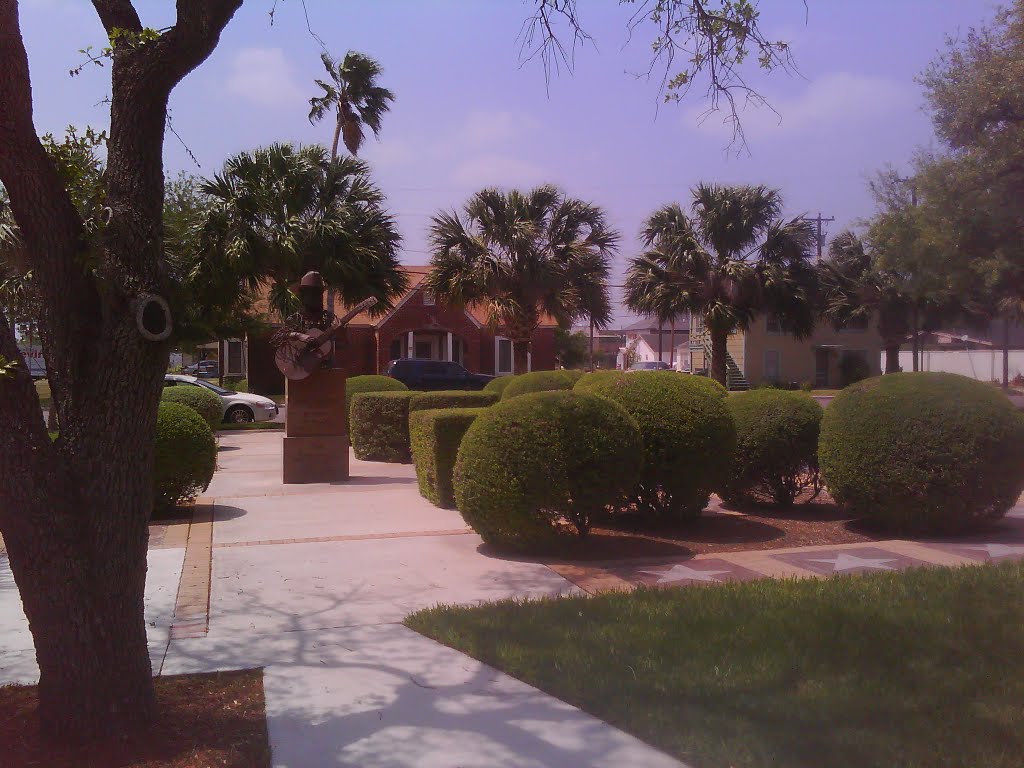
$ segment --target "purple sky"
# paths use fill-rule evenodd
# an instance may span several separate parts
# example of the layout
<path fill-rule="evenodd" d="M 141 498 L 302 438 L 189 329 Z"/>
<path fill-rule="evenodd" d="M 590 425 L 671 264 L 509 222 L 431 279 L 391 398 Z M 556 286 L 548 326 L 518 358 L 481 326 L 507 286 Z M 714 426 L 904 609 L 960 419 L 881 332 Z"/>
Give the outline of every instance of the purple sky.
<path fill-rule="evenodd" d="M 940 49 L 945 38 L 991 17 L 995 4 L 983 0 L 808 0 L 808 12 L 800 0 L 761 0 L 762 26 L 771 37 L 791 40 L 800 75 L 750 76 L 782 116 L 763 110 L 744 113 L 750 154 L 728 155 L 729 132 L 714 115 L 700 125 L 698 118 L 706 106 L 697 90 L 682 105 L 658 105 L 656 85 L 628 74 L 645 69 L 652 30 L 646 25 L 625 48 L 630 7 L 608 0 L 582 0 L 580 17 L 597 44 L 578 54 L 575 73 L 554 79 L 547 94 L 540 63 L 520 64 L 517 36 L 532 4 L 515 0 L 394 0 L 370 3 L 351 0 L 307 0 L 311 24 L 337 57 L 354 48 L 378 59 L 385 69 L 383 83 L 398 95 L 378 143 L 371 139 L 363 151 L 401 224 L 407 264 L 427 263 L 426 231 L 431 213 L 460 204 L 474 191 L 486 185 L 525 186 L 547 181 L 603 206 L 624 236 L 616 271 L 637 248 L 636 234 L 645 216 L 663 203 L 688 199 L 688 189 L 698 181 L 769 184 L 782 190 L 789 214 L 818 213 L 835 217 L 831 234 L 872 212 L 865 176 L 890 163 L 904 171 L 914 148 L 934 140 L 915 78 Z M 165 144 L 166 170 L 213 174 L 230 154 L 276 141 L 330 142 L 331 124 L 309 125 L 306 116 L 314 78 L 323 76 L 318 44 L 309 36 L 299 0 L 279 0 L 273 27 L 267 17 L 274 0 L 248 0 L 229 26 L 213 56 L 177 88 L 171 99 L 174 126 L 202 165 L 197 169 L 173 135 Z M 67 70 L 83 61 L 79 48 L 104 45 L 103 32 L 88 0 L 21 0 L 22 22 L 32 67 L 37 129 L 59 132 L 67 125 L 106 127 L 108 115 L 101 101 L 109 92 L 109 71 L 91 67 L 73 80 Z M 172 0 L 135 0 L 145 24 L 158 28 L 173 22 Z"/>

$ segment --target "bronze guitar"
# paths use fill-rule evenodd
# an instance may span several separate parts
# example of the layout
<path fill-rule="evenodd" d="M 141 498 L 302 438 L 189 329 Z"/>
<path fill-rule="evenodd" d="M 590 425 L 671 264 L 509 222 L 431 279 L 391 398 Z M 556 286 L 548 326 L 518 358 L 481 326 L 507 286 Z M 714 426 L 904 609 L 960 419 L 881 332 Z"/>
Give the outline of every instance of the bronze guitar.
<path fill-rule="evenodd" d="M 364 310 L 374 306 L 378 300 L 372 297 L 361 302 L 340 318 L 335 325 L 324 331 L 313 331 L 308 341 L 289 339 L 279 346 L 275 355 L 275 361 L 278 368 L 288 379 L 296 381 L 305 379 L 312 375 L 331 354 L 333 338 L 342 330 L 351 319 Z"/>

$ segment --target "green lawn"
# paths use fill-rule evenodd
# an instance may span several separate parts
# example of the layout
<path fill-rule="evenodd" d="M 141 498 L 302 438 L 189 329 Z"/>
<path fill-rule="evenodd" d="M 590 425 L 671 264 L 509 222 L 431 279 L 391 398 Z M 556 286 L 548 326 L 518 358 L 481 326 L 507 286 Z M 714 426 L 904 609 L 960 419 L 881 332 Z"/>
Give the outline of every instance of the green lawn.
<path fill-rule="evenodd" d="M 700 768 L 884 766 L 1002 768 L 1024 765 L 1024 563 L 954 569 L 927 569 L 825 580 L 764 581 L 670 590 L 649 590 L 523 603 L 505 602 L 474 608 L 440 607 L 415 614 L 405 622 L 412 628 L 479 659 L 583 709 Z"/>

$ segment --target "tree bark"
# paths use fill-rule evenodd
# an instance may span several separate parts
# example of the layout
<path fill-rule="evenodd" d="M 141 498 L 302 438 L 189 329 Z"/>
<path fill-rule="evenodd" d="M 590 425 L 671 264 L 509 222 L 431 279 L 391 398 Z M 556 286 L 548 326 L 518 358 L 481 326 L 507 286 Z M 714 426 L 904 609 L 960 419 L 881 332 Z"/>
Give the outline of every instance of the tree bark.
<path fill-rule="evenodd" d="M 208 57 L 241 0 L 179 0 L 177 24 L 149 43 L 115 46 L 112 56 L 111 123 L 104 180 L 107 211 L 88 236 L 62 180 L 39 142 L 33 122 L 29 71 L 15 0 L 0 0 L 0 175 L 25 244 L 41 300 L 40 329 L 61 436 L 50 442 L 34 386 L 23 363 L 15 375 L 0 380 L 0 528 L 33 637 L 39 669 L 40 722 L 44 735 L 68 743 L 126 734 L 153 721 L 155 705 L 143 609 L 156 411 L 169 349 L 142 338 L 133 317 L 137 298 L 162 291 L 163 138 L 168 95 L 179 80 Z M 143 29 L 130 0 L 93 0 L 108 34 L 114 27 L 137 33 Z M 0 354 L 20 362 L 12 328 L 0 314 Z"/>
<path fill-rule="evenodd" d="M 342 129 L 342 116 L 339 108 L 334 132 L 331 151 L 331 155 L 332 159 L 336 159 L 338 155 L 338 150 Z"/>
<path fill-rule="evenodd" d="M 663 325 L 659 320 L 658 329 L 658 363 L 663 362 Z"/>
<path fill-rule="evenodd" d="M 594 344 L 595 340 L 594 331 L 595 331 L 593 318 L 591 318 L 589 332 L 589 356 L 588 369 L 590 372 L 594 372 Z"/>
<path fill-rule="evenodd" d="M 885 374 L 898 373 L 900 369 L 899 364 L 899 358 L 900 344 L 897 342 L 887 342 L 884 348 L 885 354 Z"/>
<path fill-rule="evenodd" d="M 915 306 L 912 310 L 912 369 L 915 373 L 919 371 L 919 347 L 920 343 L 919 336 L 919 323 L 918 308 Z"/>
<path fill-rule="evenodd" d="M 728 330 L 724 328 L 720 328 L 709 326 L 708 329 L 711 339 L 712 354 L 711 369 L 711 376 L 714 380 L 727 387 L 727 364 L 726 360 L 727 348 Z"/>
<path fill-rule="evenodd" d="M 671 322 L 670 341 L 670 364 L 674 370 L 675 367 L 676 337 L 675 319 L 673 318 Z"/>

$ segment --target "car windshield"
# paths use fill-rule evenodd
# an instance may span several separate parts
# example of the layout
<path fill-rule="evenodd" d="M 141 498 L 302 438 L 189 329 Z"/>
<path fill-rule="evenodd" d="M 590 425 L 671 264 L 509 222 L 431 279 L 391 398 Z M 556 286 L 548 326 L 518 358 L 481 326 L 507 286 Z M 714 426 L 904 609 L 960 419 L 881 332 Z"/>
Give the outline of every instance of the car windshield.
<path fill-rule="evenodd" d="M 220 387 L 206 381 L 198 380 L 194 384 L 207 388 L 220 396 L 228 396 L 237 394 L 235 391 Z"/>

